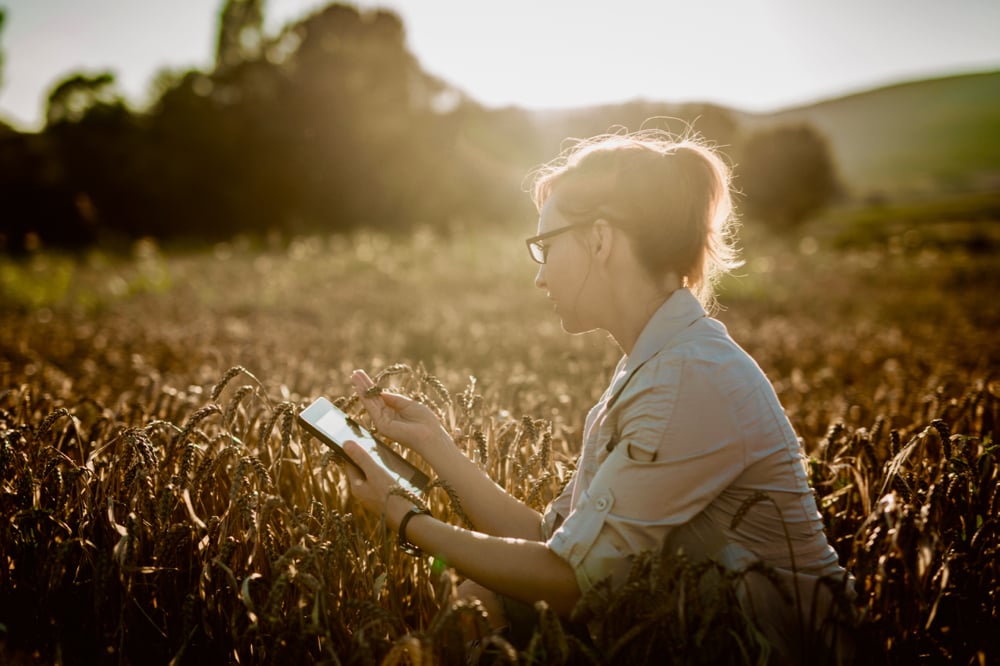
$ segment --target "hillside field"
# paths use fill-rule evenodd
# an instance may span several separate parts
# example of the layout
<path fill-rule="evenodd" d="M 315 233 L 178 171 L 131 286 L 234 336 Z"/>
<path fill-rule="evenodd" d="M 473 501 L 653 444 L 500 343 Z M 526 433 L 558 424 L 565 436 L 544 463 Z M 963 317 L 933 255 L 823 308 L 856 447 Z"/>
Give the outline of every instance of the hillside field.
<path fill-rule="evenodd" d="M 541 509 L 571 474 L 585 414 L 608 382 L 619 351 L 601 334 L 567 337 L 532 281 L 535 272 L 522 242 L 531 228 L 448 236 L 423 231 L 405 238 L 368 233 L 265 243 L 238 240 L 201 251 L 166 250 L 144 240 L 124 259 L 93 251 L 77 258 L 44 251 L 19 260 L 0 258 L 0 659 L 4 663 L 357 663 L 467 663 L 461 627 L 482 622 L 477 609 L 454 601 L 454 575 L 442 563 L 403 556 L 376 520 L 356 514 L 332 455 L 301 432 L 292 417 L 299 407 L 321 393 L 350 405 L 348 374 L 359 366 L 433 405 L 469 455 L 526 502 Z M 829 536 L 858 583 L 858 648 L 866 663 L 996 663 L 1000 615 L 1000 478 L 994 437 L 1000 413 L 1000 257 L 963 246 L 882 238 L 838 245 L 836 232 L 775 240 L 748 224 L 744 230 L 745 266 L 721 285 L 719 317 L 769 375 L 803 443 Z M 518 653 L 500 638 L 488 645 L 491 663 L 754 663 L 763 650 L 722 597 L 706 605 L 693 593 L 705 571 L 677 564 L 660 571 L 655 555 L 634 573 L 633 597 L 585 599 L 582 615 L 603 620 L 606 629 L 591 648 L 564 634 L 545 612 L 529 651 Z M 461 507 L 450 499 L 446 482 L 431 492 L 434 514 L 461 524 Z"/>
<path fill-rule="evenodd" d="M 901 83 L 748 119 L 748 126 L 808 122 L 827 136 L 846 185 L 853 195 L 860 197 L 926 198 L 937 192 L 974 191 L 997 191 L 1000 187 L 1000 71 Z"/>
<path fill-rule="evenodd" d="M 742 143 L 760 129 L 807 123 L 827 139 L 843 191 L 843 200 L 866 203 L 893 202 L 918 203 L 965 194 L 988 194 L 1000 191 L 1000 72 L 993 71 L 901 82 L 824 99 L 800 106 L 758 113 L 697 103 L 681 104 L 639 99 L 624 103 L 582 108 L 529 112 L 545 150 L 533 159 L 542 159 L 558 150 L 566 136 L 582 137 L 622 128 L 661 127 L 679 135 L 693 128 L 719 143 L 721 150 L 739 165 Z"/>

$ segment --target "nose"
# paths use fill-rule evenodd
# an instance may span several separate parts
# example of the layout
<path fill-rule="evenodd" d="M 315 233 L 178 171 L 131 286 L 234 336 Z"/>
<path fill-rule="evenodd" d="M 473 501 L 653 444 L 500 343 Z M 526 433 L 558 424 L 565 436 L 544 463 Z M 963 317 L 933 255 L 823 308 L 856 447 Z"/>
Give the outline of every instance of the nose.
<path fill-rule="evenodd" d="M 534 280 L 534 283 L 537 288 L 544 289 L 547 287 L 546 282 L 544 274 L 545 266 L 544 264 L 540 264 Z"/>

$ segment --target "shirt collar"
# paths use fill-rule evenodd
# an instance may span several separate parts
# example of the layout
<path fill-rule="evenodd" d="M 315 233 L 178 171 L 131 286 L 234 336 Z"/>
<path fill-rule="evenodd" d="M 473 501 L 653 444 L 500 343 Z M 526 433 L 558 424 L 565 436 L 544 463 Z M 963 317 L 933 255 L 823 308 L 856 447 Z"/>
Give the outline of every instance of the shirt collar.
<path fill-rule="evenodd" d="M 613 401 L 635 371 L 658 352 L 667 347 L 680 332 L 708 314 L 694 295 L 686 288 L 680 288 L 671 294 L 654 313 L 641 332 L 633 348 L 632 353 L 623 358 L 624 364 L 623 370 L 615 375 L 609 395 L 609 402 Z"/>

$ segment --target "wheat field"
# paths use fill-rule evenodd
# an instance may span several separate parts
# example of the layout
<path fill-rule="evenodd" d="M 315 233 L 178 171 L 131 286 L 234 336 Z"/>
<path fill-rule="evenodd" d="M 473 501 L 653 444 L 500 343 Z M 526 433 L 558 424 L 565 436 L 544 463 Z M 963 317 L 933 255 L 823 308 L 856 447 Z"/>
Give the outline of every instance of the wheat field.
<path fill-rule="evenodd" d="M 20 664 L 286 664 L 591 663 L 765 663 L 768 648 L 733 603 L 731 574 L 654 552 L 638 560 L 625 590 L 599 589 L 585 597 L 576 613 L 601 625 L 592 646 L 568 635 L 545 607 L 529 648 L 519 652 L 499 636 L 472 654 L 463 636 L 470 626 L 485 629 L 482 608 L 456 598 L 457 575 L 443 562 L 403 555 L 377 519 L 355 512 L 334 454 L 300 430 L 293 416 L 314 397 L 325 395 L 356 411 L 347 379 L 352 368 L 365 367 L 384 385 L 418 397 L 436 410 L 462 448 L 508 490 L 541 509 L 572 474 L 585 413 L 602 392 L 619 353 L 603 335 L 566 336 L 538 290 L 519 234 L 495 231 L 446 235 L 422 231 L 403 239 L 368 233 L 255 244 L 242 239 L 207 250 L 162 250 L 150 242 L 138 243 L 128 259 L 95 252 L 73 258 L 43 251 L 22 260 L 0 260 L 0 530 L 0 662 Z M 836 250 L 822 234 L 788 242 L 757 235 L 745 238 L 747 265 L 722 285 L 719 317 L 771 378 L 808 454 L 806 463 L 832 543 L 857 580 L 858 663 L 997 663 L 1000 626 L 1000 478 L 994 434 L 1000 411 L 998 264 L 996 253 L 902 243 Z M 427 500 L 435 515 L 462 525 L 464 514 L 445 480 L 437 480 Z"/>

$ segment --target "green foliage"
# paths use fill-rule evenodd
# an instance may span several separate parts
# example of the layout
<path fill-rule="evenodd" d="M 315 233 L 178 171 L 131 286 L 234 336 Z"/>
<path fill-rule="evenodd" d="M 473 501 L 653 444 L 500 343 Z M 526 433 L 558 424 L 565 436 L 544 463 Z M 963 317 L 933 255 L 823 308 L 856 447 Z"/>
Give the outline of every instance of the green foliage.
<path fill-rule="evenodd" d="M 4 53 L 2 49 L 0 49 L 0 88 L 2 88 L 3 82 L 3 75 Z M 1 34 L 3 29 L 6 13 L 4 8 L 0 7 L 0 32 Z"/>
<path fill-rule="evenodd" d="M 876 202 L 872 205 L 843 210 L 833 217 L 840 221 L 835 241 L 842 247 L 869 247 L 873 245 L 890 246 L 899 251 L 927 250 L 931 252 L 944 249 L 959 250 L 974 254 L 990 253 L 1000 247 L 1000 228 L 995 222 L 1000 219 L 1000 192 L 985 192 L 940 196 L 928 201 L 919 200 L 895 203 Z"/>
<path fill-rule="evenodd" d="M 536 216 L 521 188 L 526 171 L 557 153 L 566 136 L 582 137 L 623 128 L 659 127 L 678 134 L 697 132 L 730 153 L 749 179 L 753 171 L 739 151 L 744 135 L 766 126 L 808 123 L 830 139 L 849 194 L 893 201 L 901 190 L 910 194 L 994 189 L 1000 154 L 996 73 L 895 87 L 770 116 L 751 116 L 709 104 L 672 104 L 643 101 L 573 110 L 536 112 L 485 108 L 423 69 L 406 46 L 404 25 L 397 14 L 334 3 L 270 35 L 265 32 L 260 0 L 228 0 L 220 5 L 216 66 L 212 70 L 165 73 L 156 79 L 156 101 L 140 113 L 127 108 L 107 74 L 74 73 L 53 87 L 46 130 L 40 134 L 21 134 L 0 126 L 0 195 L 5 207 L 0 250 L 19 252 L 39 238 L 47 246 L 74 248 L 99 244 L 123 247 L 141 237 L 214 242 L 241 233 L 293 236 L 370 226 L 386 230 L 408 230 L 427 225 L 451 231 L 506 223 Z M 801 189 L 776 190 L 773 179 L 767 187 L 748 184 L 743 188 L 762 201 L 780 219 L 793 220 L 814 208 Z"/>
<path fill-rule="evenodd" d="M 920 197 L 930 193 L 996 190 L 996 175 L 1000 166 L 1000 71 L 964 75 L 903 83 L 757 118 L 744 118 L 747 129 L 755 130 L 761 125 L 806 123 L 815 127 L 828 138 L 835 151 L 840 174 L 848 191 L 858 198 L 876 196 L 890 199 Z"/>
<path fill-rule="evenodd" d="M 46 112 L 46 123 L 49 128 L 66 123 L 79 123 L 89 114 L 97 112 L 100 106 L 108 107 L 121 102 L 114 90 L 114 75 L 109 72 L 102 72 L 92 76 L 81 74 L 72 75 L 55 86 L 49 95 Z"/>
<path fill-rule="evenodd" d="M 226 0 L 220 15 L 216 54 L 216 69 L 222 70 L 251 59 L 259 55 L 264 42 L 263 25 L 264 17 L 263 0 Z"/>
<path fill-rule="evenodd" d="M 92 251 L 82 258 L 53 252 L 37 252 L 23 258 L 0 257 L 0 288 L 2 307 L 32 311 L 43 310 L 51 314 L 52 309 L 75 308 L 85 313 L 108 307 L 141 294 L 163 294 L 171 288 L 171 278 L 167 264 L 154 243 L 146 239 L 135 244 L 128 258 Z"/>
<path fill-rule="evenodd" d="M 424 71 L 407 49 L 401 20 L 384 9 L 365 12 L 344 4 L 329 5 L 272 36 L 261 35 L 261 3 L 235 0 L 226 4 L 220 20 L 220 65 L 214 70 L 159 78 L 160 98 L 142 115 L 129 111 L 115 94 L 111 75 L 74 74 L 54 87 L 49 103 L 48 126 L 41 136 L 0 136 L 0 191 L 5 201 L 7 248 L 21 251 L 30 233 L 52 246 L 71 247 L 109 242 L 123 244 L 137 238 L 221 240 L 240 232 L 294 234 L 367 225 L 409 229 L 430 223 L 440 228 L 507 220 L 531 213 L 530 203 L 519 188 L 529 163 L 513 163 L 509 145 L 521 146 L 513 155 L 531 153 L 532 126 L 518 118 L 497 127 L 481 122 L 482 110 Z"/>
<path fill-rule="evenodd" d="M 809 125 L 776 126 L 751 135 L 741 147 L 737 185 L 743 196 L 740 201 L 750 215 L 776 228 L 791 228 L 797 226 L 829 204 L 837 191 L 838 185 L 834 159 L 826 139 Z"/>

